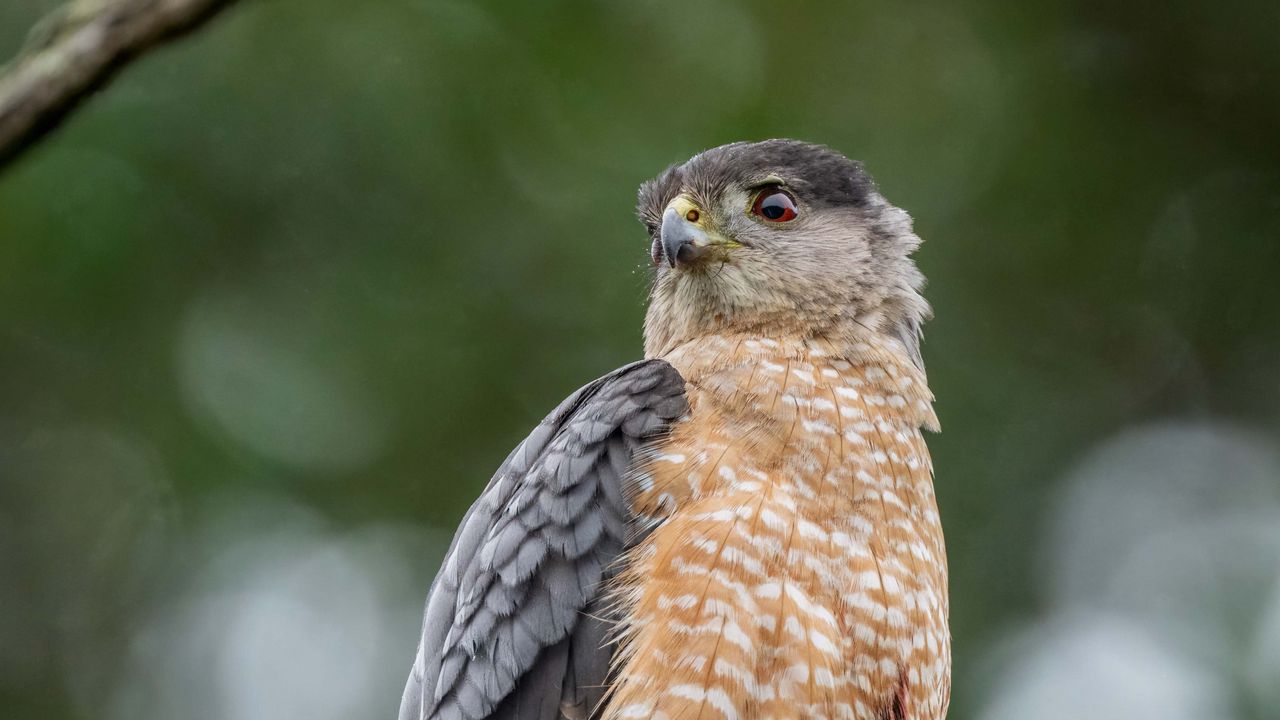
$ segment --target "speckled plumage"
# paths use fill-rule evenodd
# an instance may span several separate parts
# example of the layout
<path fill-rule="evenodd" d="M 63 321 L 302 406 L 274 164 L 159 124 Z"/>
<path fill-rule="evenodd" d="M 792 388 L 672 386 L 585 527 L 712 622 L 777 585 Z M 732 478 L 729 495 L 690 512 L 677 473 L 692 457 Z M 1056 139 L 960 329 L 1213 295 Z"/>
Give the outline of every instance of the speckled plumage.
<path fill-rule="evenodd" d="M 717 147 L 671 168 L 641 188 L 639 214 L 651 235 L 656 270 L 645 327 L 646 360 L 605 376 L 569 397 L 507 460 L 465 519 L 428 598 L 423 634 L 401 707 L 401 720 L 749 719 L 941 720 L 951 689 L 946 560 L 923 429 L 938 429 L 919 348 L 920 329 L 929 312 L 911 254 L 919 244 L 906 214 L 885 201 L 860 165 L 821 145 L 776 140 Z M 753 198 L 782 191 L 795 202 L 796 216 L 775 223 L 754 211 Z"/>
<path fill-rule="evenodd" d="M 919 428 L 937 426 L 924 378 L 898 342 L 870 337 L 847 344 L 815 339 L 714 336 L 683 344 L 664 356 L 685 377 L 691 410 L 645 468 L 636 497 L 637 510 L 658 526 L 630 555 L 617 592 L 624 619 L 618 680 L 604 718 L 942 718 L 949 697 L 949 645 L 945 554 L 932 484 L 932 467 Z"/>

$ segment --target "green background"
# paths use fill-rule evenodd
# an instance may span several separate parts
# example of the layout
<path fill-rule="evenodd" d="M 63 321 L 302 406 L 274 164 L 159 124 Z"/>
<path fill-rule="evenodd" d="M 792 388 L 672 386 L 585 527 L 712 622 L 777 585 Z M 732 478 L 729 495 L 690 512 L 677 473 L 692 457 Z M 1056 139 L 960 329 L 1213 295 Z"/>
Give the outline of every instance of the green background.
<path fill-rule="evenodd" d="M 1280 6 L 1273 2 L 823 3 L 245 0 L 192 37 L 145 57 L 0 178 L 0 698 L 6 717 L 392 717 L 414 645 L 421 599 L 455 523 L 506 453 L 548 409 L 580 384 L 639 356 L 648 241 L 632 215 L 635 187 L 670 163 L 722 142 L 780 136 L 823 142 L 864 161 L 887 197 L 914 215 L 936 318 L 926 326 L 924 353 L 944 432 L 931 438 L 951 566 L 956 678 L 952 718 L 1013 717 L 1018 702 L 1045 709 L 1041 717 L 1111 717 L 1129 696 L 1076 716 L 1056 700 L 1160 686 L 1168 676 L 1091 680 L 1070 674 L 1109 660 L 1130 673 L 1167 660 L 1210 685 L 1215 717 L 1280 717 L 1270 699 L 1280 635 L 1280 548 L 1268 530 L 1280 490 L 1276 459 L 1280 407 Z M 1127 609 L 1071 564 L 1129 557 L 1120 539 L 1152 507 L 1172 504 L 1142 541 L 1206 551 L 1191 529 L 1212 525 L 1222 551 L 1188 570 L 1184 556 L 1167 557 L 1178 591 L 1147 577 L 1130 589 L 1145 601 Z M 1144 639 L 1151 664 L 1091 646 L 1078 661 L 1011 684 L 1011 672 L 1038 673 L 1035 657 L 1104 615 Z M 12 56 L 51 0 L 0 3 L 0 56 Z M 1174 641 L 1146 620 L 1169 605 L 1179 628 L 1212 617 L 1226 639 Z M 1212 573 L 1248 543 L 1258 569 Z M 1232 540 L 1247 516 L 1257 521 L 1259 541 Z M 1090 505 L 1127 508 L 1107 526 Z M 1139 698 L 1131 717 L 1165 717 Z"/>

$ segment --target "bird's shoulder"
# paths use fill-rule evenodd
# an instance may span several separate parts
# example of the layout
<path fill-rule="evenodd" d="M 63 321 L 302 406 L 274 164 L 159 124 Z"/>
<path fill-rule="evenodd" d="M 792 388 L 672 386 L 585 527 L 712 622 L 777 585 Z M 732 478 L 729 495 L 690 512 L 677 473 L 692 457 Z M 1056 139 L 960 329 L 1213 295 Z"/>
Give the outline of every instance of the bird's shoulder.
<path fill-rule="evenodd" d="M 626 488 L 637 458 L 687 409 L 682 375 L 666 361 L 651 359 L 630 364 L 589 383 L 567 397 L 513 450 L 465 516 L 428 595 L 420 644 L 401 703 L 401 720 L 504 718 L 514 720 L 542 720 L 596 705 L 604 690 L 612 649 L 605 641 L 607 608 L 600 607 L 600 591 L 617 557 L 639 536 Z"/>

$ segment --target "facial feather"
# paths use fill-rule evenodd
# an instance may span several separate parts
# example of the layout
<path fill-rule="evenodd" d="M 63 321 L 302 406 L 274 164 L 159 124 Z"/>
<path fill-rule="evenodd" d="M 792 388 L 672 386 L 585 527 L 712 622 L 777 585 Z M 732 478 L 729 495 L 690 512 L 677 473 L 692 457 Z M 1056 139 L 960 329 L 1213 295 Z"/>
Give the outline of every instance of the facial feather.
<path fill-rule="evenodd" d="M 870 330 L 900 340 L 919 365 L 918 331 L 930 310 L 920 293 L 925 280 L 910 257 L 921 241 L 912 230 L 910 216 L 885 200 L 861 165 L 824 146 L 788 140 L 773 140 L 756 143 L 738 143 L 708 150 L 679 165 L 673 166 L 640 188 L 638 214 L 655 244 L 655 258 L 661 259 L 660 236 L 663 213 L 676 198 L 690 199 L 703 210 L 708 228 L 735 245 L 714 254 L 714 259 L 696 267 L 670 267 L 657 263 L 645 329 L 647 354 L 654 357 L 681 343 L 714 332 L 785 333 L 818 338 Z M 752 202 L 762 187 L 780 187 L 795 198 L 798 214 L 790 222 L 771 222 L 751 214 Z"/>

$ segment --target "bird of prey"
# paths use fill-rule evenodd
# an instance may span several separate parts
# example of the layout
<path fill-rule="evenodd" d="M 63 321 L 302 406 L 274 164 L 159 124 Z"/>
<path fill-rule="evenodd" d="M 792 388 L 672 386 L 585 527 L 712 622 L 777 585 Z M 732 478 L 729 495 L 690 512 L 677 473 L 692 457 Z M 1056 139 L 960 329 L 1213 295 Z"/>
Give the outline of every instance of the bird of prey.
<path fill-rule="evenodd" d="M 786 139 L 718 146 L 670 168 L 640 188 L 638 213 L 651 239 L 655 273 L 644 329 L 645 359 L 618 369 L 569 395 L 507 458 L 465 517 L 428 596 L 421 639 L 402 700 L 400 720 L 453 720 L 845 718 L 855 720 L 935 720 L 945 716 L 951 687 L 946 562 L 929 454 L 920 430 L 938 430 L 919 350 L 921 323 L 931 314 L 911 255 L 920 243 L 905 212 L 886 202 L 860 164 L 827 147 Z"/>

